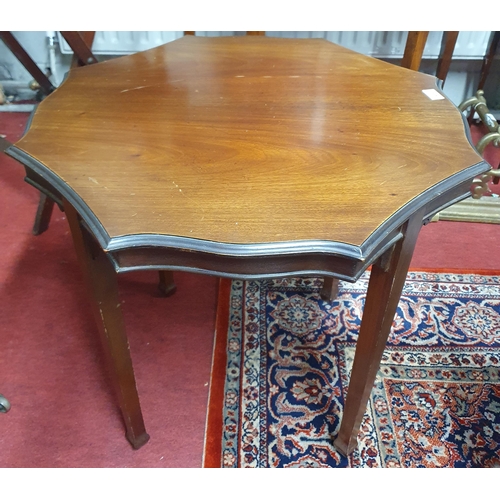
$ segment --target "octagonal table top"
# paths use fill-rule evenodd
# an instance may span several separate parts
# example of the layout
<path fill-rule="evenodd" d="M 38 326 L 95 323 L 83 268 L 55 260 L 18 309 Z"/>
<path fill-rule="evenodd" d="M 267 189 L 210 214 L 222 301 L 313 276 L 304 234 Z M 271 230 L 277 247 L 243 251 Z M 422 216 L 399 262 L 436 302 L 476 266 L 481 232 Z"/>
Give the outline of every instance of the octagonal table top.
<path fill-rule="evenodd" d="M 150 50 L 71 70 L 65 82 L 39 105 L 27 133 L 9 152 L 50 180 L 96 230 L 104 247 L 151 241 L 190 242 L 194 247 L 209 244 L 285 249 L 290 243 L 323 248 L 360 248 L 367 239 L 458 181 L 489 169 L 469 142 L 461 113 L 439 90 L 434 77 L 395 66 L 318 39 L 299 40 L 262 37 L 187 37 Z"/>

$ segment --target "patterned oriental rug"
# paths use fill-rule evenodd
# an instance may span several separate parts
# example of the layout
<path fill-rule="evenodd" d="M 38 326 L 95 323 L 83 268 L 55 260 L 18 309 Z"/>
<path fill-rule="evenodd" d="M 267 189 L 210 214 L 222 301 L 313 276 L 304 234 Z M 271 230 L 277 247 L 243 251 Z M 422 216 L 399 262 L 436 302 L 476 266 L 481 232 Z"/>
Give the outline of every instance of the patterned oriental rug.
<path fill-rule="evenodd" d="M 342 283 L 338 299 L 332 305 L 319 299 L 322 279 L 286 279 L 250 282 L 222 280 L 220 303 L 229 304 L 229 315 L 218 315 L 204 457 L 204 467 L 500 467 L 500 277 L 475 274 L 409 272 L 394 324 L 358 437 L 359 447 L 348 459 L 339 454 L 332 445 L 331 436 L 338 433 L 369 276 L 367 272 L 356 284 Z"/>

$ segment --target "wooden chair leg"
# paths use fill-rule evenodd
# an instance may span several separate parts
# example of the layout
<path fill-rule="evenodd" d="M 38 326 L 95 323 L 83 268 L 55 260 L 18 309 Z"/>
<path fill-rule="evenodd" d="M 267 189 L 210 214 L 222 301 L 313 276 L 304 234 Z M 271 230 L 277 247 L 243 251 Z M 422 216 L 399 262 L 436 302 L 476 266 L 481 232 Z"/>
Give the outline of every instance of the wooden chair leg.
<path fill-rule="evenodd" d="M 480 76 L 477 88 L 479 90 L 483 90 L 494 60 L 498 47 L 500 43 L 500 31 L 496 31 L 491 34 L 486 53 L 484 57 L 482 67 L 480 72 Z"/>
<path fill-rule="evenodd" d="M 353 364 L 343 416 L 339 432 L 334 442 L 335 447 L 342 453 L 347 456 L 357 447 L 357 436 L 377 374 L 394 318 L 420 228 L 422 224 L 422 214 L 416 214 L 406 225 L 404 237 L 396 245 L 387 266 L 384 256 L 373 265 Z"/>
<path fill-rule="evenodd" d="M 443 34 L 443 38 L 440 53 L 438 60 L 438 64 L 436 72 L 436 76 L 444 83 L 448 74 L 453 54 L 455 48 L 459 33 L 458 31 L 445 31 Z"/>
<path fill-rule="evenodd" d="M 126 431 L 126 437 L 135 449 L 140 448 L 149 440 L 149 436 L 146 432 L 140 406 L 129 348 L 128 340 L 126 335 L 119 297 L 115 270 L 109 258 L 93 238 L 81 225 L 79 216 L 70 203 L 64 201 L 64 207 L 71 231 L 75 248 L 84 276 L 91 299 L 91 303 L 106 357 L 111 377 L 125 423 Z"/>
<path fill-rule="evenodd" d="M 339 280 L 335 278 L 329 277 L 324 278 L 323 286 L 320 292 L 320 295 L 323 300 L 327 302 L 333 302 L 337 298 L 339 289 Z"/>
<path fill-rule="evenodd" d="M 175 293 L 176 287 L 174 280 L 172 271 L 159 271 L 159 289 L 165 297 L 168 297 Z"/>
<path fill-rule="evenodd" d="M 500 43 L 500 31 L 495 31 L 491 33 L 487 48 L 486 53 L 483 59 L 482 67 L 481 68 L 479 81 L 477 86 L 477 90 L 484 90 L 485 85 L 493 63 L 498 47 Z M 470 127 L 474 121 L 474 117 L 475 113 L 474 107 L 471 107 L 468 113 L 467 120 Z"/>
<path fill-rule="evenodd" d="M 90 46 L 86 42 L 86 38 L 82 33 L 96 33 L 93 32 L 65 31 L 59 31 L 73 51 L 74 55 L 79 59 L 81 65 L 94 64 L 98 62 L 91 50 Z M 93 34 L 92 39 L 93 41 Z"/>
<path fill-rule="evenodd" d="M 44 193 L 40 193 L 40 198 L 38 207 L 32 232 L 35 235 L 39 235 L 46 231 L 48 228 L 53 210 L 54 206 L 54 201 L 46 195 Z"/>
<path fill-rule="evenodd" d="M 82 31 L 78 32 L 83 42 L 87 47 L 90 52 L 95 36 L 96 31 Z M 82 62 L 78 56 L 74 51 L 71 63 L 71 68 L 82 66 L 89 64 L 88 62 Z M 97 61 L 94 57 L 92 60 L 91 58 L 91 63 L 95 63 Z"/>
<path fill-rule="evenodd" d="M 402 67 L 417 71 L 419 70 L 429 31 L 409 31 L 402 62 L 401 65 Z"/>
<path fill-rule="evenodd" d="M 50 94 L 55 89 L 47 76 L 43 72 L 19 43 L 10 31 L 0 31 L 0 40 L 2 40 L 7 47 L 25 68 L 39 85 L 46 95 Z"/>

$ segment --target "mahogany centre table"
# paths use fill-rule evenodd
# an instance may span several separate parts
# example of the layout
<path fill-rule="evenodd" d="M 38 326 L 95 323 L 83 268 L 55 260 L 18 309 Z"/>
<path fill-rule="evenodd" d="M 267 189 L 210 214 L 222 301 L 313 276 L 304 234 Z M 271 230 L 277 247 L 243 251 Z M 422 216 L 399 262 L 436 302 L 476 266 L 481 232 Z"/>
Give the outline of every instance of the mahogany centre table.
<path fill-rule="evenodd" d="M 393 320 L 419 230 L 435 212 L 468 196 L 472 179 L 490 168 L 471 146 L 461 112 L 439 91 L 436 78 L 376 60 L 325 41 L 250 37 L 186 37 L 151 50 L 71 70 L 65 83 L 39 105 L 27 133 L 6 152 L 26 166 L 27 180 L 57 201 L 65 210 L 76 249 L 90 292 L 93 306 L 125 424 L 127 438 L 136 449 L 147 441 L 117 290 L 116 273 L 144 269 L 193 271 L 241 280 L 300 275 L 326 277 L 327 283 L 356 280 L 371 265 L 372 269 L 345 408 L 335 446 L 345 454 L 351 453 Z"/>

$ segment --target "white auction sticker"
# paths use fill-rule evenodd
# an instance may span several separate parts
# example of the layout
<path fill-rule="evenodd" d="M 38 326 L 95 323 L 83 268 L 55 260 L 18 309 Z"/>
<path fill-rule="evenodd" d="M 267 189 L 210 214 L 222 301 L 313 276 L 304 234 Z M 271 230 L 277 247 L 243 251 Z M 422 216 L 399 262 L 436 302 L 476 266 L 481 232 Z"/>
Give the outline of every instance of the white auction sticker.
<path fill-rule="evenodd" d="M 444 96 L 434 89 L 423 89 L 422 91 L 428 98 L 432 100 L 436 100 L 445 99 L 445 97 Z"/>

